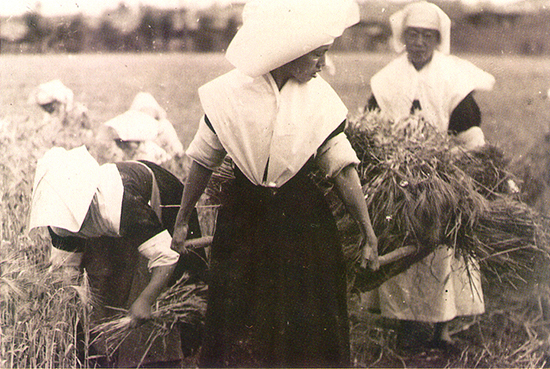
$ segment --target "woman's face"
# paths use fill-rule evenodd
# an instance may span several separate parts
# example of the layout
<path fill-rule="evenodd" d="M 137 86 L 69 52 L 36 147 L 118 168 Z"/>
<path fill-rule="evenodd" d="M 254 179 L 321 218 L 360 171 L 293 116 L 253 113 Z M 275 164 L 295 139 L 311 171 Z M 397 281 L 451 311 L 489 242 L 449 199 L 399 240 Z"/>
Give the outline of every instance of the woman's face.
<path fill-rule="evenodd" d="M 439 44 L 440 40 L 440 36 L 438 31 L 434 29 L 430 29 L 415 27 L 407 27 L 403 35 L 405 45 L 409 60 L 414 66 L 418 70 L 425 66 L 432 58 L 434 50 Z"/>
<path fill-rule="evenodd" d="M 287 64 L 288 70 L 290 77 L 294 78 L 301 83 L 305 83 L 316 77 L 317 75 L 326 64 L 326 54 L 330 47 L 330 45 L 324 45 L 296 59 Z"/>
<path fill-rule="evenodd" d="M 52 102 L 45 104 L 40 105 L 47 113 L 52 114 L 55 112 L 60 110 L 61 104 L 60 102 L 56 101 L 52 101 Z"/>
<path fill-rule="evenodd" d="M 141 142 L 135 141 L 124 141 L 120 139 L 115 139 L 115 142 L 118 147 L 125 152 L 130 154 L 134 152 L 139 147 L 140 143 Z"/>

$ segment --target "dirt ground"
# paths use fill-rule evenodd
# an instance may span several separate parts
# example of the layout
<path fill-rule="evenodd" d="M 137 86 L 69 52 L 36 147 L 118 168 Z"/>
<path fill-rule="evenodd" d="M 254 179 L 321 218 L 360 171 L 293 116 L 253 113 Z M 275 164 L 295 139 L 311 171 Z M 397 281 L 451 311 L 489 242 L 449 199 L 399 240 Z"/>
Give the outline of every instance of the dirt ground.
<path fill-rule="evenodd" d="M 399 368 L 533 368 L 550 367 L 550 354 L 548 340 L 550 329 L 550 322 L 543 317 L 539 299 L 521 294 L 502 294 L 502 291 L 487 291 L 486 296 L 486 312 L 478 316 L 455 318 L 449 325 L 454 344 L 443 347 L 437 347 L 432 343 L 433 325 L 428 323 L 398 321 L 381 317 L 378 312 L 365 310 L 354 296 L 350 302 L 351 349 L 354 367 Z"/>

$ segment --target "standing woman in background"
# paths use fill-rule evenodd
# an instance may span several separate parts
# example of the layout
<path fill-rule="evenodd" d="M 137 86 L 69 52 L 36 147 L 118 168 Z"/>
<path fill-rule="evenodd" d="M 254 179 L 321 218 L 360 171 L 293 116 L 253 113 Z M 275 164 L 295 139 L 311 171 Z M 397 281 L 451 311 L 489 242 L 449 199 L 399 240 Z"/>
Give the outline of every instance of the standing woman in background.
<path fill-rule="evenodd" d="M 237 68 L 201 87 L 198 91 L 205 114 L 201 120 L 198 131 L 186 154 L 193 159 L 176 223 L 172 247 L 182 253 L 190 214 L 209 181 L 213 170 L 221 164 L 226 154 L 233 158 L 235 178 L 222 189 L 222 203 L 212 246 L 205 342 L 202 347 L 200 365 L 210 367 L 341 367 L 350 365 L 345 263 L 335 221 L 322 194 L 307 175 L 316 164 L 332 179 L 348 209 L 360 226 L 363 236 L 362 248 L 374 268 L 377 262 L 377 239 L 372 228 L 355 166 L 359 161 L 344 133 L 347 109 L 332 88 L 318 75 L 325 63 L 325 55 L 334 39 L 359 20 L 358 6 L 351 0 L 260 0 L 247 3 L 243 15 L 244 23 L 228 47 L 226 58 Z"/>
<path fill-rule="evenodd" d="M 495 82 L 494 78 L 469 62 L 450 55 L 450 42 L 451 22 L 448 16 L 436 5 L 423 1 L 408 5 L 390 17 L 395 50 L 402 54 L 372 77 L 371 86 L 373 94 L 368 103 L 368 109 L 379 108 L 384 115 L 395 123 L 413 114 L 418 114 L 441 131 L 454 135 L 465 150 L 475 149 L 485 144 L 483 132 L 480 127 L 481 115 L 479 108 L 473 97 L 474 90 L 490 90 Z M 377 291 L 382 316 L 408 321 L 417 321 L 435 323 L 434 343 L 439 346 L 446 346 L 452 342 L 447 323 L 457 316 L 480 314 L 484 312 L 484 303 L 478 266 L 474 263 L 467 263 L 461 258 L 454 257 L 454 250 L 443 244 L 422 261 L 383 284 Z"/>

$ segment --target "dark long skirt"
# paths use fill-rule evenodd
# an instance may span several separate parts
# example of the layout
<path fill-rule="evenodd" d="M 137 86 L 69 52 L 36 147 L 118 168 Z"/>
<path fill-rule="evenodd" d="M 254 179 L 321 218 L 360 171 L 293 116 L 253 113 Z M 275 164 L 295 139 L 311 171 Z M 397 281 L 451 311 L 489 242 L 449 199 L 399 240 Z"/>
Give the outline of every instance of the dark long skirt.
<path fill-rule="evenodd" d="M 226 196 L 220 211 L 212 249 L 205 339 L 201 353 L 200 365 L 205 367 L 349 367 L 349 332 L 346 297 L 346 276 L 343 256 L 335 221 L 321 193 L 302 171 L 277 191 L 252 185 L 237 169 L 236 178 L 223 192 Z"/>

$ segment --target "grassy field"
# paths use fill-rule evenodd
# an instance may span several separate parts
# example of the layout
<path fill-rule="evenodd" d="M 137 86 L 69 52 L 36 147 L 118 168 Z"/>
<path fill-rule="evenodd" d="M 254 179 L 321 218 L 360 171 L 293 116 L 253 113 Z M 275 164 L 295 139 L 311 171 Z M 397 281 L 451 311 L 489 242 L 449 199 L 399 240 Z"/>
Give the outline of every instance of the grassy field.
<path fill-rule="evenodd" d="M 221 54 L 147 54 L 143 55 L 111 54 L 95 55 L 0 55 L 0 175 L 2 227 L 0 231 L 0 313 L 1 321 L 0 368 L 15 367 L 75 367 L 74 332 L 64 331 L 63 322 L 77 317 L 77 308 L 70 311 L 64 307 L 75 304 L 81 291 L 67 287 L 65 276 L 44 276 L 44 263 L 48 248 L 48 240 L 43 232 L 27 233 L 26 222 L 36 161 L 54 142 L 74 146 L 90 141 L 77 131 L 56 133 L 43 126 L 43 111 L 27 102 L 28 96 L 38 84 L 58 78 L 75 93 L 75 100 L 88 106 L 91 125 L 94 132 L 104 122 L 128 109 L 133 98 L 139 91 L 150 92 L 166 110 L 185 148 L 191 141 L 202 113 L 197 94 L 198 86 L 231 69 Z M 531 367 L 544 365 L 548 345 L 545 322 L 541 322 L 535 301 L 523 301 L 520 294 L 514 300 L 488 301 L 488 312 L 484 317 L 458 322 L 453 328 L 462 343 L 461 351 L 452 354 L 430 351 L 408 353 L 395 346 L 395 327 L 375 317 L 355 311 L 352 331 L 354 360 L 357 366 L 480 367 Z M 502 149 L 511 160 L 518 162 L 534 147 L 545 147 L 544 135 L 549 132 L 550 104 L 546 92 L 550 86 L 550 59 L 509 56 L 491 57 L 462 55 L 494 75 L 497 81 L 494 91 L 476 94 L 483 116 L 483 129 L 489 141 Z M 332 56 L 336 67 L 336 74 L 324 76 L 340 95 L 352 113 L 361 108 L 370 95 L 369 78 L 394 56 L 389 54 L 341 54 Z"/>
<path fill-rule="evenodd" d="M 168 116 L 176 128 L 185 147 L 189 143 L 202 113 L 196 92 L 197 87 L 232 68 L 221 54 L 155 54 L 134 56 L 125 54 L 93 55 L 1 55 L 0 60 L 1 76 L 0 117 L 37 120 L 41 114 L 37 107 L 28 105 L 26 101 L 32 89 L 40 83 L 58 78 L 74 91 L 76 100 L 85 104 L 89 108 L 91 120 L 96 124 L 102 123 L 127 109 L 136 93 L 140 91 L 150 92 L 168 112 Z M 495 76 L 497 81 L 494 91 L 478 93 L 477 98 L 482 110 L 484 131 L 488 139 L 511 155 L 521 155 L 543 134 L 549 131 L 550 113 L 550 102 L 547 98 L 546 92 L 550 86 L 549 58 L 532 58 L 516 56 L 488 56 L 462 55 Z M 334 86 L 351 112 L 364 105 L 370 93 L 369 81 L 372 75 L 392 58 L 393 54 L 341 54 L 332 56 L 336 67 L 336 74 L 324 76 Z"/>

